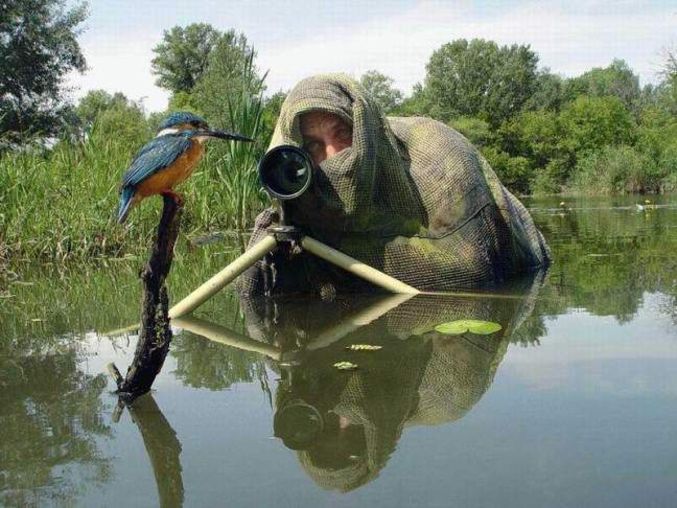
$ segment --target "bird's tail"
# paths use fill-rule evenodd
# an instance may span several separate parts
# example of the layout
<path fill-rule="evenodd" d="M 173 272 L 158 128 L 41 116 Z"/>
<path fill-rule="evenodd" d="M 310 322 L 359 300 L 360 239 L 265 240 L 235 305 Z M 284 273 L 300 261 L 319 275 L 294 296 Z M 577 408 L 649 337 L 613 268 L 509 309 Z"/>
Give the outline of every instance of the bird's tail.
<path fill-rule="evenodd" d="M 124 223 L 131 209 L 133 202 L 134 193 L 134 189 L 129 187 L 124 187 L 121 192 L 119 208 L 117 221 L 121 224 Z"/>

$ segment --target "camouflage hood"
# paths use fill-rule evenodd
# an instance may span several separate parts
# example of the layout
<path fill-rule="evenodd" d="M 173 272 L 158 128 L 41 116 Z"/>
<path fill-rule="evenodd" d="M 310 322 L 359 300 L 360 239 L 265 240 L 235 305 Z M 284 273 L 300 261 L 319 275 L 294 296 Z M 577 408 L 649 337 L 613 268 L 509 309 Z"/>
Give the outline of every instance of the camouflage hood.
<path fill-rule="evenodd" d="M 283 105 L 270 148 L 285 144 L 303 146 L 299 117 L 311 111 L 329 112 L 339 116 L 353 126 L 352 145 L 321 163 L 315 172 L 313 184 L 307 194 L 286 204 L 288 219 L 307 233 L 420 289 L 445 290 L 462 287 L 475 287 L 499 282 L 511 274 L 548 264 L 548 249 L 524 206 L 503 187 L 486 161 L 463 136 L 443 124 L 427 118 L 386 118 L 373 100 L 357 82 L 344 75 L 322 75 L 303 80 L 290 92 Z M 252 241 L 257 242 L 265 233 L 265 227 L 277 219 L 270 210 L 259 216 Z M 250 271 L 242 287 L 247 292 L 260 292 L 260 266 Z M 318 285 L 305 274 L 297 286 Z M 349 285 L 336 280 L 328 281 L 338 289 L 349 289 Z M 283 262 L 279 259 L 277 273 L 283 278 Z M 295 284 L 282 283 L 287 289 Z"/>

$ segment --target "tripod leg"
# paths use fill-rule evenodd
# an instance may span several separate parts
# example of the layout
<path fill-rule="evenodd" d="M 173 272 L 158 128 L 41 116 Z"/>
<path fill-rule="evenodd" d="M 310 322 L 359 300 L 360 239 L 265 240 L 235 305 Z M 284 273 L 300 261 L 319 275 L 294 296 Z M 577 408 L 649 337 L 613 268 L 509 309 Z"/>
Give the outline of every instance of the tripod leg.
<path fill-rule="evenodd" d="M 268 356 L 274 360 L 279 361 L 282 353 L 280 349 L 272 345 L 251 338 L 233 331 L 225 327 L 191 316 L 176 317 L 172 322 L 173 325 L 214 342 L 237 348 L 241 350 L 254 352 Z"/>
<path fill-rule="evenodd" d="M 418 294 L 420 291 L 368 265 L 357 260 L 310 237 L 304 236 L 301 242 L 302 247 L 309 252 L 346 270 L 374 284 L 394 293 Z"/>
<path fill-rule="evenodd" d="M 252 247 L 191 293 L 171 308 L 169 312 L 169 317 L 172 318 L 181 316 L 191 312 L 201 305 L 247 269 L 256 263 L 262 257 L 277 247 L 277 241 L 273 235 L 268 235 Z"/>

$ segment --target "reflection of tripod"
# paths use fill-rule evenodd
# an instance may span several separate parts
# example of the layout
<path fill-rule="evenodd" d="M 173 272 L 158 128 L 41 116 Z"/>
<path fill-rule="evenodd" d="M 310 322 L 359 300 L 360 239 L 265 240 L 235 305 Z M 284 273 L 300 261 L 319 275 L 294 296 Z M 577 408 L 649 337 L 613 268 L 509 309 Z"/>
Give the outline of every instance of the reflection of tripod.
<path fill-rule="evenodd" d="M 293 226 L 280 225 L 268 229 L 269 234 L 207 281 L 175 305 L 169 311 L 169 318 L 175 318 L 190 313 L 205 302 L 264 256 L 275 250 L 282 243 L 295 243 L 307 251 L 345 270 L 393 293 L 418 294 L 418 290 L 378 270 L 316 240 L 303 234 L 300 230 Z"/>

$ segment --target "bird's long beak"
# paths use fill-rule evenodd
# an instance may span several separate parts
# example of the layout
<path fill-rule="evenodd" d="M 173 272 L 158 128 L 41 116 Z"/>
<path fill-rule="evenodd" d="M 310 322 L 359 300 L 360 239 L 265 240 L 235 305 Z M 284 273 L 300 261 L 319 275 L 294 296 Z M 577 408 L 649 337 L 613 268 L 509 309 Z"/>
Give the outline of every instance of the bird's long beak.
<path fill-rule="evenodd" d="M 211 137 L 228 140 L 242 141 L 249 142 L 253 142 L 254 139 L 235 133 L 231 133 L 223 131 L 217 130 L 208 130 L 203 132 L 205 136 Z"/>

